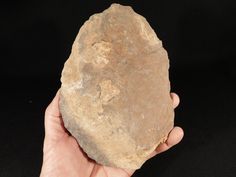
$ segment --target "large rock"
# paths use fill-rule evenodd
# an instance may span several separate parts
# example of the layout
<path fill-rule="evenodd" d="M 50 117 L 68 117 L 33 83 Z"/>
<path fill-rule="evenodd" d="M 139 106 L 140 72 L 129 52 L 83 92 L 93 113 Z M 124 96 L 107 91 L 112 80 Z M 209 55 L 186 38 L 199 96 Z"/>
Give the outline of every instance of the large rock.
<path fill-rule="evenodd" d="M 131 7 L 114 4 L 102 13 L 91 16 L 81 28 L 73 44 L 71 55 L 64 65 L 61 81 L 62 82 L 60 100 L 60 108 L 65 126 L 78 141 L 80 145 L 89 157 L 101 164 L 109 166 L 131 169 L 138 169 L 147 160 L 147 156 L 162 142 L 165 140 L 169 132 L 173 127 L 174 114 L 170 94 L 170 85 L 168 77 L 169 60 L 167 54 L 155 33 L 144 18 L 133 11 Z"/>

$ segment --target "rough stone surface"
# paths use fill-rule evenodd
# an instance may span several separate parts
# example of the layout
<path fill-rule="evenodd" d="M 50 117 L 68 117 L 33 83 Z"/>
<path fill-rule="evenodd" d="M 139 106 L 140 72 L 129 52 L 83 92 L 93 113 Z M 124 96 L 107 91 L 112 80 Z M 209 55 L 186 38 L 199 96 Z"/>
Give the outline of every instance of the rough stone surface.
<path fill-rule="evenodd" d="M 102 13 L 96 14 L 90 17 L 81 28 L 73 44 L 72 51 L 64 66 L 61 79 L 62 84 L 60 94 L 60 108 L 65 126 L 78 141 L 80 145 L 87 155 L 99 163 L 108 166 L 132 169 L 140 168 L 147 159 L 147 157 L 159 144 L 165 140 L 169 132 L 173 126 L 174 113 L 170 96 L 170 85 L 168 75 L 169 62 L 167 53 L 155 33 L 144 18 L 133 11 L 131 7 L 114 4 Z"/>

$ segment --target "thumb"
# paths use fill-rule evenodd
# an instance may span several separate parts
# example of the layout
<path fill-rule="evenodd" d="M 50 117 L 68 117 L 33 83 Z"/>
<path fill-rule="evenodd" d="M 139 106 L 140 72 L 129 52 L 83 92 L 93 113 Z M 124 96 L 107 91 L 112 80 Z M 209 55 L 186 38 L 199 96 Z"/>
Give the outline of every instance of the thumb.
<path fill-rule="evenodd" d="M 56 139 L 60 137 L 60 136 L 66 132 L 64 125 L 59 108 L 59 100 L 60 90 L 58 90 L 54 98 L 47 108 L 45 112 L 45 137 L 48 138 Z"/>

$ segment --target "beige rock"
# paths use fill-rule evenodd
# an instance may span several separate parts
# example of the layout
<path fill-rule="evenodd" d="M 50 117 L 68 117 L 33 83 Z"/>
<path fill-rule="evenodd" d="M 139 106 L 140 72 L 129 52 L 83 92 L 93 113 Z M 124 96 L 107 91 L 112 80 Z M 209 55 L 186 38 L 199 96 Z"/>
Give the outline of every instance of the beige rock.
<path fill-rule="evenodd" d="M 173 127 L 174 113 L 170 96 L 170 85 L 168 75 L 169 62 L 167 53 L 155 33 L 144 18 L 133 11 L 131 7 L 114 4 L 102 13 L 96 14 L 90 17 L 81 28 L 73 44 L 71 55 L 64 65 L 61 80 L 60 108 L 65 126 L 78 141 L 80 145 L 89 157 L 101 164 L 114 167 L 118 167 L 130 169 L 139 169 L 147 159 L 147 157 L 159 144 L 165 140 L 169 132 Z"/>

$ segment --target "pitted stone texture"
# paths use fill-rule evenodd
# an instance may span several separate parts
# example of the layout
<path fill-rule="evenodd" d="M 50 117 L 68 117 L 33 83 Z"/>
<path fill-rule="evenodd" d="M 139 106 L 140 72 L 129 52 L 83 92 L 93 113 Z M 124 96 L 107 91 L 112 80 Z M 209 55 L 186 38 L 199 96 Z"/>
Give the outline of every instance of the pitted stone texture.
<path fill-rule="evenodd" d="M 73 44 L 71 55 L 65 63 L 61 78 L 60 107 L 65 126 L 77 140 L 82 148 L 87 154 L 91 158 L 101 164 L 109 166 L 131 169 L 139 169 L 147 159 L 147 157 L 159 144 L 165 140 L 169 132 L 173 127 L 174 113 L 170 96 L 170 85 L 168 75 L 169 62 L 167 53 L 155 33 L 144 18 L 133 11 L 131 7 L 114 4 L 102 13 L 96 14 L 90 17 L 81 28 Z"/>

